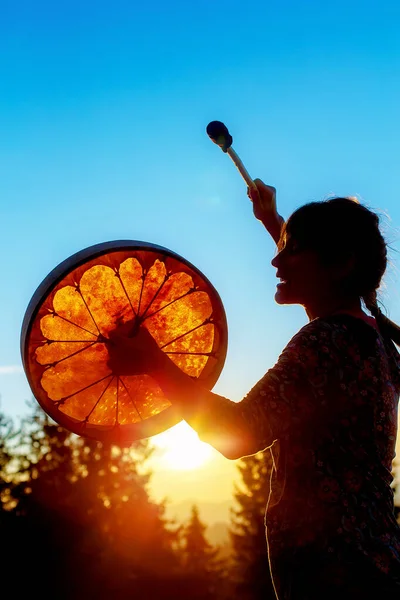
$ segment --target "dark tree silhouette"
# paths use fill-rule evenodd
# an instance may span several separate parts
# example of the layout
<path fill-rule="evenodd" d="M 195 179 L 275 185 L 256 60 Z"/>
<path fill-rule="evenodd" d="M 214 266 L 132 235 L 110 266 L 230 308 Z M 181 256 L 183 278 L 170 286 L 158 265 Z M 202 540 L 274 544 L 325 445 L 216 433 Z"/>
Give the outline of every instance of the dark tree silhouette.
<path fill-rule="evenodd" d="M 13 457 L 10 448 L 10 444 L 15 435 L 11 421 L 2 414 L 0 412 L 0 528 L 3 529 L 8 523 L 11 509 L 13 505 L 12 489 L 13 487 Z"/>
<path fill-rule="evenodd" d="M 219 549 L 211 545 L 206 536 L 207 526 L 201 521 L 198 506 L 192 505 L 191 514 L 189 520 L 182 528 L 181 532 L 182 550 L 182 556 L 185 575 L 192 580 L 191 586 L 192 590 L 191 598 L 195 599 L 204 600 L 222 598 L 225 587 L 225 581 L 224 580 L 226 567 L 225 561 L 219 557 Z"/>
<path fill-rule="evenodd" d="M 68 597 L 68 580 L 64 582 L 62 576 L 66 558 L 65 550 L 73 536 L 73 529 L 69 526 L 68 495 L 67 491 L 72 472 L 72 454 L 70 449 L 65 443 L 68 434 L 55 426 L 51 426 L 38 412 L 32 420 L 25 425 L 29 428 L 29 433 L 23 429 L 20 433 L 14 462 L 17 466 L 12 487 L 11 509 L 7 511 L 8 528 L 3 532 L 2 557 L 2 564 L 11 580 L 17 582 L 18 598 L 36 591 L 41 598 L 49 598 L 54 591 L 54 586 L 58 581 L 63 581 L 58 596 L 61 600 Z"/>
<path fill-rule="evenodd" d="M 17 458 L 19 467 L 12 493 L 15 504 L 8 512 L 9 526 L 4 530 L 2 564 L 11 579 L 18 582 L 18 597 L 56 598 L 60 600 L 109 599 L 121 600 L 138 595 L 168 600 L 186 596 L 188 583 L 182 577 L 181 562 L 177 553 L 178 543 L 178 532 L 169 526 L 164 516 L 164 506 L 151 500 L 148 490 L 150 474 L 144 465 L 150 454 L 148 441 L 137 442 L 129 450 L 105 445 L 74 436 L 50 421 L 39 409 L 31 421 L 25 424 L 21 431 Z"/>
<path fill-rule="evenodd" d="M 234 596 L 246 600 L 275 600 L 270 574 L 264 520 L 265 511 L 269 493 L 269 483 L 272 465 L 270 451 L 267 451 L 241 459 L 238 463 L 238 468 L 241 478 L 240 484 L 235 486 L 234 496 L 237 507 L 231 510 L 231 537 L 233 548 L 233 560 L 232 579 L 235 587 Z"/>
<path fill-rule="evenodd" d="M 42 600 L 123 600 L 139 597 L 161 600 L 227 600 L 224 572 L 225 563 L 217 557 L 218 549 L 211 546 L 205 535 L 206 526 L 201 522 L 198 509 L 194 506 L 189 522 L 179 527 L 165 518 L 165 504 L 153 501 L 149 492 L 151 473 L 146 466 L 153 450 L 147 440 L 140 441 L 127 448 L 121 448 L 74 436 L 53 422 L 38 408 L 15 435 L 6 420 L 0 416 L 0 510 L 1 546 L 0 563 L 12 589 L 12 596 L 18 598 L 38 597 Z"/>
<path fill-rule="evenodd" d="M 79 439 L 78 444 L 78 459 L 81 476 L 76 485 L 77 501 L 91 508 L 86 515 L 87 524 L 84 545 L 86 555 L 92 558 L 86 569 L 102 591 L 111 585 L 114 598 L 125 595 L 128 581 L 131 588 L 138 585 L 147 588 L 161 586 L 172 577 L 178 578 L 180 571 L 179 558 L 174 550 L 178 547 L 178 531 L 170 527 L 164 516 L 165 507 L 152 501 L 147 488 L 151 473 L 144 471 L 144 464 L 151 452 L 147 441 L 138 442 L 130 449 L 103 445 L 87 440 Z M 96 548 L 104 549 L 100 555 Z"/>

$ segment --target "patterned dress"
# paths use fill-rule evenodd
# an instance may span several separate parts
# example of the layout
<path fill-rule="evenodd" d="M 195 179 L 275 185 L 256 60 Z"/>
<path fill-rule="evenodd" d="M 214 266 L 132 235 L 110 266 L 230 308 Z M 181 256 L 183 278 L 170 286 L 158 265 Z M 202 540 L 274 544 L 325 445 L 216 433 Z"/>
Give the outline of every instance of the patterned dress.
<path fill-rule="evenodd" d="M 215 416 L 220 424 L 235 422 L 235 427 L 251 440 L 251 454 L 269 448 L 275 465 L 271 477 L 269 498 L 265 519 L 270 564 L 276 595 L 279 600 L 362 600 L 400 597 L 400 529 L 394 516 L 391 468 L 395 452 L 397 425 L 397 408 L 400 389 L 400 355 L 392 342 L 382 338 L 378 331 L 363 320 L 347 314 L 337 314 L 324 319 L 318 318 L 310 322 L 295 335 L 272 367 L 240 403 L 223 400 Z M 199 436 L 208 441 L 207 430 Z"/>

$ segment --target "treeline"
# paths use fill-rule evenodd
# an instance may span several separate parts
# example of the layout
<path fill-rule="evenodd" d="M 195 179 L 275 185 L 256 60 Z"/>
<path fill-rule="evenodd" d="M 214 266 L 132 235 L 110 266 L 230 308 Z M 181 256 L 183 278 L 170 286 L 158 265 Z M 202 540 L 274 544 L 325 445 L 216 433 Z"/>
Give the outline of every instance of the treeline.
<path fill-rule="evenodd" d="M 240 481 L 234 492 L 234 508 L 231 514 L 229 550 L 212 546 L 206 538 L 206 528 L 195 505 L 187 522 L 179 524 L 166 519 L 165 504 L 154 502 L 150 494 L 151 473 L 147 467 L 152 451 L 149 441 L 143 440 L 123 449 L 74 436 L 50 420 L 39 410 L 15 432 L 12 424 L 0 414 L 0 559 L 3 589 L 14 599 L 38 598 L 42 600 L 125 600 L 136 598 L 162 600 L 275 600 L 270 579 L 264 527 L 264 513 L 267 500 L 271 465 L 269 451 L 238 461 Z"/>
<path fill-rule="evenodd" d="M 177 523 L 166 519 L 165 504 L 154 502 L 150 494 L 151 473 L 147 465 L 153 449 L 148 440 L 138 441 L 129 448 L 110 446 L 75 436 L 50 421 L 39 408 L 16 432 L 6 416 L 0 415 L 0 507 L 1 563 L 4 587 L 12 598 L 20 599 L 34 597 L 43 600 L 123 600 L 140 597 L 158 600 L 226 600 L 235 598 L 253 600 L 273 598 L 269 574 L 263 519 L 268 490 L 269 453 L 238 462 L 243 484 L 236 491 L 236 510 L 231 512 L 231 551 L 212 546 L 206 538 L 206 527 L 195 505 L 187 523 Z"/>

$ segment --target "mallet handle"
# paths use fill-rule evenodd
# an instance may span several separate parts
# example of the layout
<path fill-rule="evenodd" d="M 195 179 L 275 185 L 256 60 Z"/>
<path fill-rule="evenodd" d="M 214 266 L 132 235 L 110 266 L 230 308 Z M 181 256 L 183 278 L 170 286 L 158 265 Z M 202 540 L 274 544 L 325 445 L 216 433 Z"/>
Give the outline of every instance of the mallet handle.
<path fill-rule="evenodd" d="M 230 157 L 236 166 L 245 181 L 249 187 L 257 188 L 255 184 L 239 157 L 232 147 L 229 147 L 226 152 Z"/>

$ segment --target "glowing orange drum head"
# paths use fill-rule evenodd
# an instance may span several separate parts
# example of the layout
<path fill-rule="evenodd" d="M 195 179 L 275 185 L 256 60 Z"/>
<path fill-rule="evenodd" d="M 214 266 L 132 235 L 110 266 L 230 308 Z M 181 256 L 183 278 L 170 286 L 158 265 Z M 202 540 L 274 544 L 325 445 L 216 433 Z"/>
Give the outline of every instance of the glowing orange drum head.
<path fill-rule="evenodd" d="M 53 270 L 37 289 L 27 309 L 22 327 L 21 348 L 24 367 L 32 392 L 44 410 L 57 422 L 74 433 L 118 444 L 124 444 L 159 433 L 179 422 L 180 416 L 150 375 L 120 376 L 107 366 L 109 335 L 117 326 L 132 321 L 146 326 L 163 351 L 187 374 L 200 380 L 210 390 L 217 380 L 224 364 L 227 346 L 227 327 L 224 309 L 219 295 L 204 275 L 186 260 L 165 248 L 139 241 L 117 241 L 95 245 L 75 254 Z"/>

